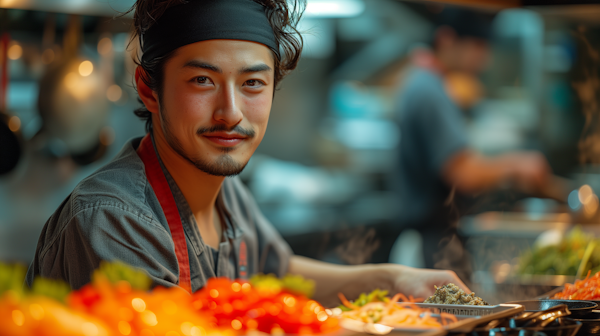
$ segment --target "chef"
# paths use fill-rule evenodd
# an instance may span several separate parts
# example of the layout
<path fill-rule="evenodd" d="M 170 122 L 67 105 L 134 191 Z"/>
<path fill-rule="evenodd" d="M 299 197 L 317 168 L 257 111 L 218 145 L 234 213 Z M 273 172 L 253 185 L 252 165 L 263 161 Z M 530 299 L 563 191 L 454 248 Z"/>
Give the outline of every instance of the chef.
<path fill-rule="evenodd" d="M 114 159 L 77 185 L 44 226 L 26 281 L 30 285 L 36 276 L 66 280 L 74 290 L 89 282 L 91 273 L 104 260 L 119 260 L 146 271 L 155 285 L 178 286 L 189 292 L 198 291 L 210 277 L 247 278 L 259 272 L 282 276 L 288 273 L 299 274 L 316 282 L 315 299 L 332 303 L 339 291 L 353 298 L 361 292 L 379 288 L 421 297 L 432 294 L 435 286 L 452 282 L 468 290 L 453 272 L 415 269 L 398 265 L 371 265 L 349 266 L 334 265 L 294 255 L 290 248 L 259 210 L 252 196 L 236 176 L 242 171 L 264 136 L 276 87 L 283 77 L 297 66 L 303 42 L 295 27 L 299 18 L 298 3 L 282 0 L 138 0 L 134 6 L 134 35 L 140 39 L 142 52 L 135 75 L 138 93 L 143 106 L 134 113 L 146 120 L 147 135 L 127 143 Z"/>
<path fill-rule="evenodd" d="M 460 246 L 449 247 L 446 253 L 442 252 L 451 242 L 460 245 L 456 237 L 456 221 L 464 212 L 469 198 L 505 185 L 510 185 L 525 193 L 535 192 L 547 184 L 552 171 L 542 153 L 530 151 L 512 152 L 494 156 L 484 156 L 469 146 L 465 119 L 458 100 L 452 96 L 446 81 L 452 74 L 460 73 L 475 77 L 483 70 L 488 60 L 489 50 L 488 42 L 491 35 L 491 21 L 480 13 L 447 6 L 439 15 L 437 28 L 432 39 L 432 50 L 415 53 L 412 66 L 405 76 L 395 106 L 395 115 L 402 132 L 395 188 L 400 193 L 400 209 L 399 228 L 415 228 L 423 237 L 423 251 L 425 266 L 431 268 L 453 259 L 459 264 L 456 269 L 471 267 L 461 262 L 468 260 L 461 253 Z"/>

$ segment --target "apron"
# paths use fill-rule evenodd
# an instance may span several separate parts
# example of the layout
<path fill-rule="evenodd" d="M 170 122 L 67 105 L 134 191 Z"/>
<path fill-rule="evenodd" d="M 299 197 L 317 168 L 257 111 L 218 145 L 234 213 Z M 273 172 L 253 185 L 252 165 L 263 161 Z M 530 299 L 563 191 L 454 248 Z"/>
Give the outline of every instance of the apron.
<path fill-rule="evenodd" d="M 148 134 L 142 139 L 137 152 L 144 164 L 147 178 L 160 204 L 168 223 L 174 245 L 179 268 L 179 286 L 190 293 L 192 292 L 191 283 L 189 260 L 187 245 L 180 215 L 174 198 L 166 178 L 161 168 L 152 140 Z"/>

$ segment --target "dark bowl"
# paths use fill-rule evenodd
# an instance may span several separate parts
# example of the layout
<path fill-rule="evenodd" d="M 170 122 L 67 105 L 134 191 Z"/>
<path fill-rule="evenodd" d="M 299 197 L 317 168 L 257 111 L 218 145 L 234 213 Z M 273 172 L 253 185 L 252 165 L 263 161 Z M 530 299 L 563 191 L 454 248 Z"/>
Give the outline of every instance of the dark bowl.
<path fill-rule="evenodd" d="M 582 326 L 582 322 L 577 321 L 573 319 L 567 319 L 566 318 L 558 322 L 542 328 L 510 328 L 504 327 L 487 330 L 477 329 L 467 335 L 471 336 L 487 336 L 491 335 L 498 336 L 569 336 L 575 336 Z M 584 335 L 580 333 L 579 335 Z"/>
<path fill-rule="evenodd" d="M 569 300 L 530 300 L 526 301 L 518 301 L 508 302 L 511 304 L 517 304 L 525 306 L 525 311 L 540 311 L 548 309 L 555 306 L 563 304 L 567 305 L 567 306 L 571 313 L 571 318 L 585 318 L 588 314 L 593 314 L 592 311 L 598 307 L 598 304 L 589 301 Z"/>
<path fill-rule="evenodd" d="M 600 335 L 600 318 L 592 319 L 583 319 L 567 318 L 568 320 L 577 321 L 582 323 L 582 325 L 577 335 Z"/>

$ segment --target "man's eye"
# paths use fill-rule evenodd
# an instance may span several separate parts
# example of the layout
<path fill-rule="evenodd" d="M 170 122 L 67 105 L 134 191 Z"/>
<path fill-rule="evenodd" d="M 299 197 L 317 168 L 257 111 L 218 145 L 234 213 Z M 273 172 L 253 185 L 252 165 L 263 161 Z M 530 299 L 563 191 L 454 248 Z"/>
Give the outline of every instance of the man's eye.
<path fill-rule="evenodd" d="M 264 85 L 264 83 L 258 80 L 252 79 L 251 80 L 247 80 L 244 85 L 247 86 L 254 87 L 262 85 Z"/>
<path fill-rule="evenodd" d="M 201 84 L 209 84 L 213 82 L 207 77 L 196 77 L 196 83 Z"/>

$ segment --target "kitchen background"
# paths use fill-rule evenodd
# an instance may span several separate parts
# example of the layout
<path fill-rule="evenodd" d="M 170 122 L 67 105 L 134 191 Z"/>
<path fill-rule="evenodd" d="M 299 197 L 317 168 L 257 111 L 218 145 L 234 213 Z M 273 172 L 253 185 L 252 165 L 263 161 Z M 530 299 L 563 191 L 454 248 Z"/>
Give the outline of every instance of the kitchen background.
<path fill-rule="evenodd" d="M 419 234 L 412 230 L 401 231 L 396 222 L 398 198 L 390 186 L 402 131 L 392 119 L 394 99 L 411 54 L 428 44 L 437 14 L 450 5 L 420 1 L 372 0 L 310 0 L 300 28 L 304 33 L 305 47 L 298 69 L 283 81 L 275 97 L 268 131 L 258 150 L 241 176 L 253 193 L 263 212 L 298 254 L 338 263 L 394 262 L 414 266 L 422 266 Z M 495 14 L 493 25 L 492 60 L 481 78 L 456 77 L 452 84 L 466 99 L 478 102 L 466 112 L 471 146 L 488 155 L 528 148 L 545 154 L 555 174 L 567 178 L 573 191 L 566 200 L 534 198 L 506 189 L 480 196 L 469 214 L 458 222 L 467 250 L 447 251 L 449 261 L 471 255 L 470 281 L 473 289 L 480 289 L 501 300 L 514 297 L 518 291 L 540 292 L 558 282 L 553 271 L 542 271 L 547 277 L 515 276 L 523 257 L 543 232 L 545 241 L 564 239 L 567 230 L 579 223 L 582 231 L 594 233 L 600 220 L 596 193 L 600 192 L 600 123 L 600 19 L 600 5 L 507 7 L 517 1 L 467 2 L 484 16 Z M 2 59 L 0 90 L 0 129 L 0 260 L 30 263 L 43 224 L 79 181 L 111 159 L 127 140 L 144 134 L 144 125 L 132 112 L 139 105 L 132 82 L 134 45 L 128 45 L 131 16 L 115 17 L 116 13 L 126 11 L 134 1 L 40 0 L 0 0 L 0 23 Z"/>

